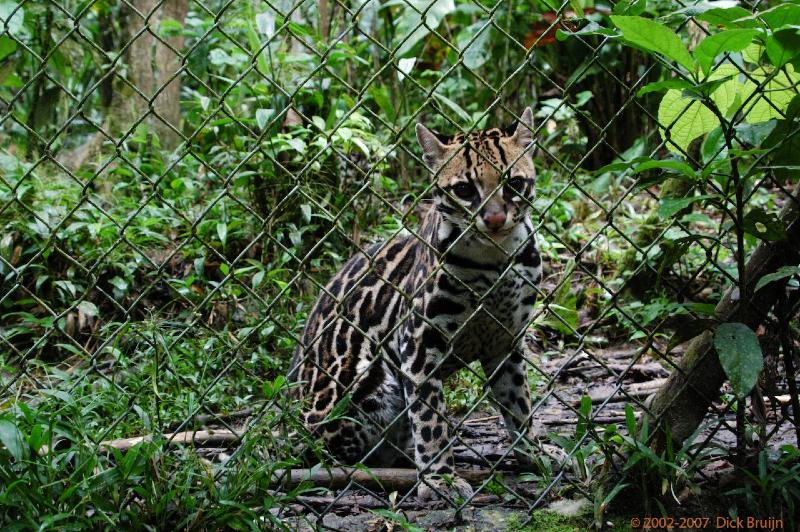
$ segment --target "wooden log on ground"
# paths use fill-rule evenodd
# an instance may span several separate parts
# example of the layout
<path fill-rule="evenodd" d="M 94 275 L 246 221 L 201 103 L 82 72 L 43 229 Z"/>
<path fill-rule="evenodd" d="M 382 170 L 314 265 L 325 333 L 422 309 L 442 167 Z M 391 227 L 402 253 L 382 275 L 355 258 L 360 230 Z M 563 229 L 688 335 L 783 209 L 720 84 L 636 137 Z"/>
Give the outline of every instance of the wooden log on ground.
<path fill-rule="evenodd" d="M 355 507 L 368 509 L 385 508 L 391 507 L 390 503 L 379 498 L 369 495 L 361 495 L 347 492 L 338 495 L 322 496 L 317 496 L 301 495 L 296 497 L 296 501 L 304 505 L 320 508 L 334 508 L 343 507 L 350 508 Z M 486 493 L 479 493 L 472 498 L 469 503 L 470 506 L 484 506 L 501 502 L 500 497 Z M 420 503 L 414 499 L 404 501 L 396 505 L 396 509 L 415 509 L 420 507 Z"/>
<path fill-rule="evenodd" d="M 407 492 L 417 484 L 417 470 L 410 468 L 381 468 L 359 469 L 348 467 L 342 467 L 324 468 L 320 467 L 308 469 L 294 469 L 281 471 L 273 476 L 273 486 L 277 489 L 290 489 L 297 486 L 302 482 L 307 481 L 316 486 L 332 489 L 343 489 L 351 482 L 372 490 Z M 456 472 L 470 484 L 478 484 L 492 476 L 493 472 L 488 469 L 463 469 Z"/>
<path fill-rule="evenodd" d="M 232 445 L 241 441 L 242 435 L 229 430 L 200 430 L 196 431 L 188 431 L 176 433 L 168 433 L 160 436 L 167 440 L 168 445 L 173 446 L 190 444 L 196 446 L 209 446 L 225 444 Z M 127 450 L 137 444 L 147 441 L 152 441 L 153 437 L 152 435 L 141 436 L 111 440 L 107 440 L 100 443 L 100 449 L 115 448 L 119 450 Z"/>

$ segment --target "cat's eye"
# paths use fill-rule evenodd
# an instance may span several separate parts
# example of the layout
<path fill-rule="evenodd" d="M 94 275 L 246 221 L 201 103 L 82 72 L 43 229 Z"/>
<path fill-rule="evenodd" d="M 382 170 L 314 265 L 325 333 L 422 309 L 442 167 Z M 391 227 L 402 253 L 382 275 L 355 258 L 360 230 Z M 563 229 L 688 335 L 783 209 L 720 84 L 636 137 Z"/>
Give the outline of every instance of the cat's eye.
<path fill-rule="evenodd" d="M 453 187 L 453 193 L 459 198 L 464 200 L 469 199 L 473 197 L 475 192 L 475 188 L 471 184 L 467 183 L 459 183 Z"/>
<path fill-rule="evenodd" d="M 510 189 L 512 189 L 517 192 L 523 192 L 525 187 L 525 180 L 520 177 L 515 177 L 508 180 L 507 185 Z"/>

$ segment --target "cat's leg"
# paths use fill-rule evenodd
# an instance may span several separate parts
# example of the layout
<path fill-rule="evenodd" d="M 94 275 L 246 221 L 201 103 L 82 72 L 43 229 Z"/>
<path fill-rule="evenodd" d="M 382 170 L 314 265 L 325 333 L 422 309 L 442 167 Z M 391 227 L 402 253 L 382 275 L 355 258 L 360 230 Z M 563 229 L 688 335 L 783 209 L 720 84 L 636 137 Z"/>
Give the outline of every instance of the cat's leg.
<path fill-rule="evenodd" d="M 530 465 L 533 459 L 523 451 L 535 440 L 531 416 L 532 402 L 530 387 L 528 381 L 525 361 L 520 351 L 516 347 L 506 359 L 482 361 L 482 365 L 494 398 L 503 417 L 512 442 L 515 442 L 520 434 L 524 436 L 515 447 L 515 456 L 521 464 Z"/>
<path fill-rule="evenodd" d="M 420 482 L 417 491 L 420 498 L 424 500 L 436 499 L 445 496 L 452 497 L 456 495 L 466 498 L 471 497 L 473 492 L 471 487 L 466 481 L 455 474 L 451 435 L 446 417 L 446 407 L 444 398 L 442 376 L 435 370 L 437 362 L 441 360 L 447 347 L 447 343 L 443 334 L 435 328 L 419 319 L 412 333 L 414 340 L 407 343 L 402 368 L 405 378 L 406 401 L 409 406 L 408 414 L 414 447 L 414 454 Z"/>

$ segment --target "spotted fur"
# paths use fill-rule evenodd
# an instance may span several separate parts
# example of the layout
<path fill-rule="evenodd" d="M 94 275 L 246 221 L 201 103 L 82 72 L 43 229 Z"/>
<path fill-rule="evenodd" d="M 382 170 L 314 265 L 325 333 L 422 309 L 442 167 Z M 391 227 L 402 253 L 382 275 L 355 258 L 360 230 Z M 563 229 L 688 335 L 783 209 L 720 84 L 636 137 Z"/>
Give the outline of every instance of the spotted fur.
<path fill-rule="evenodd" d="M 297 390 L 304 401 L 303 422 L 311 433 L 322 438 L 330 452 L 346 463 L 362 462 L 388 466 L 411 444 L 421 481 L 417 493 L 425 500 L 454 492 L 467 497 L 472 488 L 455 475 L 450 428 L 446 416 L 442 382 L 446 376 L 470 362 L 479 359 L 510 433 L 532 437 L 530 392 L 523 358 L 515 347 L 531 318 L 542 268 L 529 211 L 534 192 L 535 172 L 532 156 L 532 113 L 527 108 L 515 130 L 491 129 L 445 139 L 419 124 L 416 131 L 427 164 L 434 173 L 433 207 L 425 214 L 416 235 L 399 236 L 354 255 L 325 287 L 311 312 L 293 364 L 292 378 L 301 383 Z M 346 400 L 345 417 L 330 416 L 335 406 Z"/>

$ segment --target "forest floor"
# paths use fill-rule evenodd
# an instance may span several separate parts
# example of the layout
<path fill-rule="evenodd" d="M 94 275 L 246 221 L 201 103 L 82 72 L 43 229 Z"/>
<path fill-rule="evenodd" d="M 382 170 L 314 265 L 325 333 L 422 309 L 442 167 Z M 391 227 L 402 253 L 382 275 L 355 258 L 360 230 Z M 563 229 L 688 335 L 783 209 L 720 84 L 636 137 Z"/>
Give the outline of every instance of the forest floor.
<path fill-rule="evenodd" d="M 641 348 L 633 344 L 566 352 L 563 357 L 536 357 L 534 342 L 528 341 L 529 355 L 538 360 L 544 379 L 535 396 L 535 428 L 543 448 L 550 457 L 550 472 L 525 472 L 516 463 L 501 417 L 490 409 L 475 410 L 458 428 L 459 442 L 454 446 L 457 470 L 470 473 L 473 487 L 481 486 L 476 496 L 458 511 L 445 503 L 424 503 L 407 492 L 412 482 L 393 484 L 392 471 L 414 476 L 413 469 L 382 470 L 387 476 L 383 490 L 354 481 L 346 482 L 346 489 L 321 489 L 313 495 L 300 495 L 292 503 L 273 511 L 290 529 L 372 530 L 584 530 L 592 522 L 593 502 L 592 482 L 600 471 L 596 463 L 603 456 L 595 451 L 588 455 L 586 467 L 572 459 L 560 470 L 555 466 L 565 457 L 563 447 L 543 442 L 574 438 L 581 416 L 580 407 L 583 396 L 591 397 L 590 436 L 597 441 L 610 425 L 620 434 L 627 434 L 624 406 L 630 403 L 638 417 L 648 396 L 656 391 L 669 374 L 664 364 L 646 356 L 631 364 Z M 701 490 L 673 492 L 675 515 L 715 518 L 726 509 L 718 505 L 716 494 L 730 486 L 736 477 L 729 450 L 736 448 L 735 415 L 721 403 L 714 403 L 694 442 L 708 449 L 721 449 L 718 456 L 712 454 L 693 474 L 695 483 Z M 779 423 L 781 406 L 767 397 L 765 415 L 770 448 L 777 449 L 785 443 L 795 443 L 794 430 L 789 422 Z M 618 515 L 612 519 L 616 529 L 628 529 L 632 515 Z M 697 497 L 697 493 L 709 494 L 709 501 Z M 755 417 L 750 406 L 747 417 Z"/>

